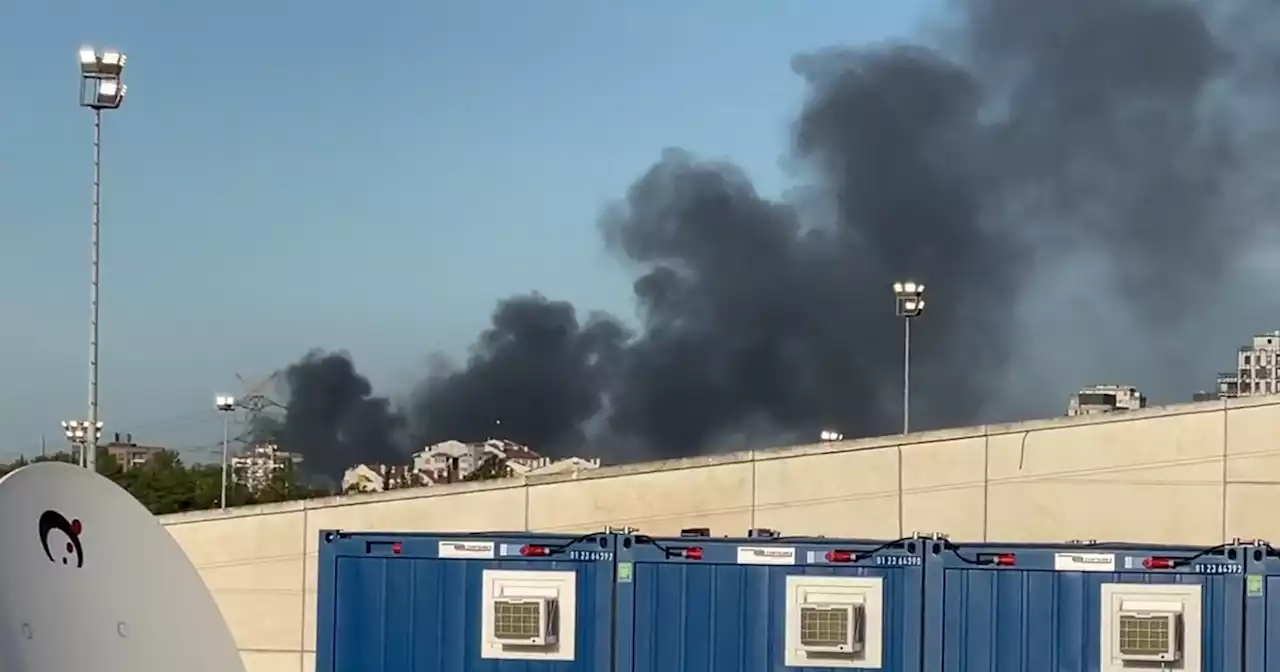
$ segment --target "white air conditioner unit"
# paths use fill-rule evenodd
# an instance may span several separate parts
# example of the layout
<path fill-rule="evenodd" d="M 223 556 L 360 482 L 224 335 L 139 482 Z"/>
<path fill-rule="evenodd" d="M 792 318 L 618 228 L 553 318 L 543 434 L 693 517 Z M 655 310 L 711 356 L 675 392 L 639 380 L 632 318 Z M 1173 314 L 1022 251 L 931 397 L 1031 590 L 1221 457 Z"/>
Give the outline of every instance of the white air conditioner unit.
<path fill-rule="evenodd" d="M 1182 615 L 1178 609 L 1144 610 L 1129 609 L 1127 604 L 1113 619 L 1114 629 L 1112 640 L 1115 659 L 1126 662 L 1145 663 L 1175 662 L 1181 659 L 1183 651 Z"/>
<path fill-rule="evenodd" d="M 865 608 L 863 604 L 849 603 L 807 603 L 799 606 L 799 644 L 805 652 L 821 654 L 861 655 L 865 647 Z"/>
<path fill-rule="evenodd" d="M 559 612 L 557 600 L 553 598 L 537 597 L 527 598 L 497 598 L 492 601 L 493 627 L 492 636 L 496 643 L 509 646 L 543 647 L 554 645 L 557 641 L 559 630 Z"/>

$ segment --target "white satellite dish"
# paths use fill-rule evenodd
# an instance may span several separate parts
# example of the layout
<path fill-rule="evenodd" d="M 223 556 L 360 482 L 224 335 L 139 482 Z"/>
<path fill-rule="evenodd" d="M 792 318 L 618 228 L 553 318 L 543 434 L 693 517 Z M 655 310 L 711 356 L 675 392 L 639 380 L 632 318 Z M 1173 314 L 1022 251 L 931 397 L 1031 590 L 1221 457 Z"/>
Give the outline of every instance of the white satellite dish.
<path fill-rule="evenodd" d="M 106 478 L 79 467 L 54 461 L 25 466 L 0 479 L 0 669 L 4 672 L 244 672 L 243 663 L 227 625 L 203 580 L 175 540 L 135 498 Z"/>

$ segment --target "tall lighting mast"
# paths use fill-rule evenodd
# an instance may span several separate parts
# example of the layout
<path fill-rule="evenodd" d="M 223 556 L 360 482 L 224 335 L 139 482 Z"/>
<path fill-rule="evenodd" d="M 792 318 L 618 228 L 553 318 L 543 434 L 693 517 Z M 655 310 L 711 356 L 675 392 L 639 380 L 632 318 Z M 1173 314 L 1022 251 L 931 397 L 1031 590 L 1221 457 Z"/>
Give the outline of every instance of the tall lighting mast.
<path fill-rule="evenodd" d="M 100 428 L 102 424 L 99 419 L 99 312 L 100 256 L 101 134 L 103 111 L 120 108 L 127 91 L 122 79 L 126 56 L 118 50 L 98 50 L 91 47 L 82 47 L 79 52 L 81 81 L 80 90 L 80 105 L 93 111 L 94 124 L 93 143 L 93 176 L 90 299 L 89 374 L 88 414 L 85 427 Z M 96 449 L 100 432 L 94 432 L 87 437 L 92 442 L 81 451 L 81 465 L 96 471 Z"/>

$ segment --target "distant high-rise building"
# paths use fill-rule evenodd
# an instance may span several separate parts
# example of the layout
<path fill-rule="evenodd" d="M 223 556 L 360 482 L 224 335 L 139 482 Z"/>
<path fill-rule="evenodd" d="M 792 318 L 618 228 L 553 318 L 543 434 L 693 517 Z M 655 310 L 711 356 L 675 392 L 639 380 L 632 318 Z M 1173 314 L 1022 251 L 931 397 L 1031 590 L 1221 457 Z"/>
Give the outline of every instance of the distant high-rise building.
<path fill-rule="evenodd" d="M 1066 415 L 1072 416 L 1140 409 L 1146 407 L 1146 398 L 1136 387 L 1125 385 L 1091 385 L 1082 389 L 1071 397 Z"/>
<path fill-rule="evenodd" d="M 256 491 L 265 487 L 271 480 L 272 475 L 277 471 L 296 465 L 302 461 L 301 455 L 280 450 L 275 443 L 261 443 L 231 458 L 231 463 L 233 479 L 237 482 L 245 485 L 251 490 Z"/>

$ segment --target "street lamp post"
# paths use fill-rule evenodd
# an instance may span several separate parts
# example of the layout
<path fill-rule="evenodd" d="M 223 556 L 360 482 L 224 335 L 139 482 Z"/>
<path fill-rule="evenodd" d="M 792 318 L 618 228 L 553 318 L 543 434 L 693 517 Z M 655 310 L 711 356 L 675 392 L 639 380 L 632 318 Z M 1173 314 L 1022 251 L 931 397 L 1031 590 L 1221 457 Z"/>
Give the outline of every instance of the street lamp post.
<path fill-rule="evenodd" d="M 122 80 L 126 56 L 117 50 L 107 50 L 100 52 L 93 48 L 84 47 L 78 52 L 81 78 L 80 93 L 80 106 L 94 110 L 92 225 L 91 250 L 90 314 L 88 422 L 90 426 L 101 425 L 98 421 L 99 402 L 98 383 L 100 256 L 100 217 L 101 131 L 103 110 L 120 108 L 127 89 Z M 94 450 L 84 451 L 84 467 L 96 471 L 96 455 L 97 435 L 93 439 Z"/>
<path fill-rule="evenodd" d="M 69 420 L 61 422 L 65 437 L 73 445 L 73 450 L 78 451 L 78 460 L 81 465 L 96 463 L 96 458 L 93 462 L 89 462 L 88 453 L 95 452 L 104 424 L 100 421 Z"/>
<path fill-rule="evenodd" d="M 922 315 L 925 305 L 924 296 L 924 285 L 911 281 L 903 281 L 893 283 L 895 302 L 895 314 L 903 319 L 904 329 L 903 390 L 902 415 L 902 431 L 904 435 L 910 432 L 910 375 L 911 321 Z M 898 513 L 898 532 L 900 537 L 905 534 L 903 491 L 903 458 L 901 442 L 897 450 L 897 491 Z"/>
<path fill-rule="evenodd" d="M 215 408 L 223 418 L 223 433 L 221 457 L 221 479 L 220 508 L 227 509 L 228 491 L 229 432 L 229 424 L 232 412 L 236 409 L 236 400 L 233 396 L 225 395 L 216 395 L 215 400 Z"/>

